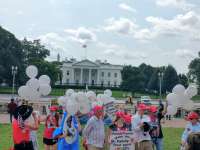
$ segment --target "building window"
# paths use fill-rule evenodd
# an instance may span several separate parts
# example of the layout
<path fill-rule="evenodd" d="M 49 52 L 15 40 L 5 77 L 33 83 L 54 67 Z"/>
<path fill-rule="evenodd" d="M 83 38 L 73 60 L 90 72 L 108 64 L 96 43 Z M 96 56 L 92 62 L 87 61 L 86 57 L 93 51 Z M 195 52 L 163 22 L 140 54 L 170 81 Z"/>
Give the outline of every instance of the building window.
<path fill-rule="evenodd" d="M 103 86 L 104 85 L 104 81 L 101 81 L 101 86 Z"/>
<path fill-rule="evenodd" d="M 101 76 L 104 77 L 104 72 L 103 73 L 102 71 Z"/>
<path fill-rule="evenodd" d="M 78 85 L 79 84 L 79 80 L 76 80 L 76 84 Z"/>
<path fill-rule="evenodd" d="M 94 85 L 94 80 L 92 80 L 92 85 Z"/>
<path fill-rule="evenodd" d="M 115 80 L 114 82 L 114 87 L 118 86 L 117 85 L 117 82 Z"/>
<path fill-rule="evenodd" d="M 67 73 L 68 77 L 70 73 L 68 70 Z"/>
<path fill-rule="evenodd" d="M 118 74 L 116 73 L 115 73 L 114 76 L 116 79 Z"/>
<path fill-rule="evenodd" d="M 66 83 L 69 84 L 69 79 L 67 79 Z"/>
<path fill-rule="evenodd" d="M 110 71 L 109 73 L 108 71 L 108 77 L 112 76 L 111 75 Z"/>
<path fill-rule="evenodd" d="M 110 86 L 110 81 L 108 81 L 108 86 Z"/>

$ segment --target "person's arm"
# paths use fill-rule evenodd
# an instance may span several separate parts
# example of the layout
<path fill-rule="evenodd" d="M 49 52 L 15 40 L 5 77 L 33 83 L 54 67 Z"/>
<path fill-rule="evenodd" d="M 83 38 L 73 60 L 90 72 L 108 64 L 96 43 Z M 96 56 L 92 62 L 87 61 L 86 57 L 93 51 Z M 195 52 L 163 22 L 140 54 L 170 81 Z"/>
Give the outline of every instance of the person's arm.
<path fill-rule="evenodd" d="M 187 125 L 182 135 L 181 140 L 181 144 L 184 145 L 186 144 L 186 141 L 189 134 L 189 125 Z"/>
<path fill-rule="evenodd" d="M 38 130 L 39 126 L 39 121 L 37 117 L 35 112 L 33 112 L 32 115 L 34 120 L 34 124 L 30 124 L 29 121 L 25 126 L 32 130 Z"/>
<path fill-rule="evenodd" d="M 85 138 L 89 136 L 89 134 L 93 129 L 93 123 L 94 125 L 93 121 L 89 120 L 86 125 L 84 129 L 83 130 L 83 137 Z"/>
<path fill-rule="evenodd" d="M 163 116 L 167 113 L 168 101 L 166 101 L 166 104 L 162 113 Z"/>
<path fill-rule="evenodd" d="M 132 130 L 139 131 L 140 131 L 143 125 L 138 122 L 138 118 L 136 117 L 135 116 L 132 120 Z"/>

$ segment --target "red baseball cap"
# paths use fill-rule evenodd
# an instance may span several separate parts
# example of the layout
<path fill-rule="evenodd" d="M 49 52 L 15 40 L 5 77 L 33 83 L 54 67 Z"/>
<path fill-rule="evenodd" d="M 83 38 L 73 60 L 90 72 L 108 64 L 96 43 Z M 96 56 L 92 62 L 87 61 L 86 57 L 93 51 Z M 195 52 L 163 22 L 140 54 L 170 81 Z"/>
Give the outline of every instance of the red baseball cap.
<path fill-rule="evenodd" d="M 195 112 L 190 112 L 187 117 L 188 120 L 197 119 L 199 119 L 199 115 Z"/>
<path fill-rule="evenodd" d="M 142 103 L 138 105 L 137 109 L 140 110 L 147 110 L 148 109 L 146 105 Z"/>
<path fill-rule="evenodd" d="M 124 115 L 124 117 L 123 117 L 125 122 L 127 123 L 131 123 L 132 117 L 132 115 L 131 115 L 127 114 L 129 115 Z"/>
<path fill-rule="evenodd" d="M 57 106 L 52 106 L 48 109 L 51 111 L 57 111 L 58 110 Z"/>
<path fill-rule="evenodd" d="M 103 110 L 103 106 L 95 106 L 93 109 L 94 113 L 98 111 L 102 111 Z"/>
<path fill-rule="evenodd" d="M 123 117 L 124 115 L 124 113 L 120 111 L 118 111 L 115 113 L 116 117 Z"/>
<path fill-rule="evenodd" d="M 152 106 L 149 107 L 149 111 L 153 113 L 157 112 L 157 106 L 152 105 Z"/>

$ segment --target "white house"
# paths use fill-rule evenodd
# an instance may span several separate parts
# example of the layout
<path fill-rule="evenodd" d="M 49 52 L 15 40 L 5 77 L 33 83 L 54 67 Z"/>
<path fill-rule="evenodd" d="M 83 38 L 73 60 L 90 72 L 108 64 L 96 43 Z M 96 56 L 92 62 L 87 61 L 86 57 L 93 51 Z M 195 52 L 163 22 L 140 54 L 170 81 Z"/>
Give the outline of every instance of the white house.
<path fill-rule="evenodd" d="M 93 62 L 87 59 L 80 61 L 76 61 L 76 59 L 69 59 L 71 60 L 66 60 L 64 61 L 62 67 L 61 65 L 62 77 L 62 84 L 75 85 L 88 85 L 103 86 L 110 87 L 108 86 L 117 87 L 121 84 L 122 79 L 121 78 L 121 71 L 123 68 L 123 66 L 119 65 L 114 65 L 106 62 L 102 62 L 99 60 Z"/>

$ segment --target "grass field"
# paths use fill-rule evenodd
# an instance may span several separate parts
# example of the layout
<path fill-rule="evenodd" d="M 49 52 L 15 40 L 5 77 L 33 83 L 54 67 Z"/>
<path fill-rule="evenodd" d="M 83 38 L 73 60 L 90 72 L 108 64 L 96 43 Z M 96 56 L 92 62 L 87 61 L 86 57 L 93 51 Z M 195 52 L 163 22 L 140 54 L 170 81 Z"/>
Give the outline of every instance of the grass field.
<path fill-rule="evenodd" d="M 113 97 L 118 98 L 124 98 L 128 96 L 129 94 L 130 96 L 130 92 L 113 90 L 112 93 L 113 93 Z M 66 89 L 58 89 L 54 88 L 50 94 L 52 96 L 63 96 L 65 93 Z M 140 98 L 138 97 L 143 96 L 145 96 L 143 95 L 149 96 L 153 99 L 159 99 L 159 95 L 152 94 L 142 93 L 135 93 L 134 97 Z M 12 88 L 8 87 L 9 88 L 3 87 L 4 88 L 0 87 L 0 94 L 11 94 L 12 92 Z M 200 100 L 200 95 L 196 95 L 198 96 L 194 96 L 192 99 L 195 101 Z M 99 93 L 103 93 L 103 90 L 94 90 L 97 94 Z M 162 96 L 165 100 L 166 95 L 162 95 Z M 17 91 L 15 88 L 15 93 L 17 93 Z M 76 90 L 79 91 L 81 90 Z"/>
<path fill-rule="evenodd" d="M 181 128 L 164 128 L 164 150 L 179 150 L 180 140 L 181 135 L 183 131 L 183 129 Z M 0 124 L 0 150 L 8 150 L 9 148 L 12 144 L 11 130 L 11 126 L 7 124 Z M 42 126 L 41 126 L 38 132 L 38 136 L 40 148 L 40 150 L 44 150 L 42 142 L 42 132 L 44 127 Z M 81 150 L 83 150 L 82 147 Z"/>

